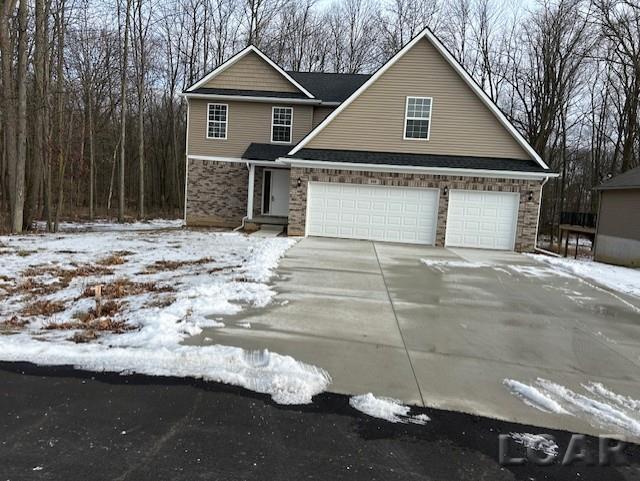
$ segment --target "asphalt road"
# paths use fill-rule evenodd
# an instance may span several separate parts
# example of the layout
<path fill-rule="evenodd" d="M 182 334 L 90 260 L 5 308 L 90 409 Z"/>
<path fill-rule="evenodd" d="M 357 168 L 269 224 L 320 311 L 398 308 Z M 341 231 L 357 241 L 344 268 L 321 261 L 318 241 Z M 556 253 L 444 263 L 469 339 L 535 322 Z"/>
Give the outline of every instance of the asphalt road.
<path fill-rule="evenodd" d="M 330 394 L 318 396 L 312 406 L 286 407 L 274 405 L 267 397 L 224 385 L 180 379 L 78 372 L 70 368 L 44 368 L 26 364 L 0 363 L 0 481 L 45 480 L 83 481 L 118 480 L 190 480 L 253 480 L 268 481 L 313 479 L 324 480 L 504 480 L 640 480 L 640 445 L 627 446 L 626 453 L 630 467 L 599 467 L 580 462 L 565 467 L 557 463 L 542 468 L 530 462 L 522 466 L 501 466 L 498 460 L 498 434 L 514 432 L 548 433 L 555 436 L 563 454 L 568 445 L 570 434 L 457 413 L 430 409 L 419 409 L 433 419 L 425 426 L 394 424 L 368 417 L 350 408 L 347 397 Z M 515 445 L 509 445 L 512 455 L 520 452 Z M 598 441 L 589 437 L 588 446 L 595 447 Z"/>

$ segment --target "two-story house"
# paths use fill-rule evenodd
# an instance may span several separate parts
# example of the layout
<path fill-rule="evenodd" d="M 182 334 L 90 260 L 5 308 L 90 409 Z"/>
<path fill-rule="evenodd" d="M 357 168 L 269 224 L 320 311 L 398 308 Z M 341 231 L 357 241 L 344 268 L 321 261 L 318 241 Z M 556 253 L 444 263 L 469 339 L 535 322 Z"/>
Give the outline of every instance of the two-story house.
<path fill-rule="evenodd" d="M 554 174 L 498 108 L 430 31 L 424 30 L 372 75 L 331 74 L 285 71 L 254 46 L 247 47 L 183 92 L 188 102 L 186 203 L 185 218 L 187 225 L 237 227 L 247 222 L 285 224 L 289 235 L 318 236 L 525 251 L 534 249 L 543 183 Z"/>

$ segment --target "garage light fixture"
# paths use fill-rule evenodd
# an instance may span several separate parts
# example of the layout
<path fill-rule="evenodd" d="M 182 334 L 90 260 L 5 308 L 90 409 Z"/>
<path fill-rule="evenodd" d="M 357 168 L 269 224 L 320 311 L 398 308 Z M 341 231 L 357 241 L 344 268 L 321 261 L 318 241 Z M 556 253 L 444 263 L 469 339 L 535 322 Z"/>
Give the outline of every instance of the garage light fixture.
<path fill-rule="evenodd" d="M 297 187 L 301 187 L 302 183 L 302 179 L 299 177 L 298 176 L 297 183 Z"/>
<path fill-rule="evenodd" d="M 448 186 L 445 186 L 443 190 L 443 195 L 446 196 L 448 195 Z"/>
<path fill-rule="evenodd" d="M 528 194 L 528 201 L 532 201 L 534 196 L 534 192 L 533 191 L 529 191 Z"/>

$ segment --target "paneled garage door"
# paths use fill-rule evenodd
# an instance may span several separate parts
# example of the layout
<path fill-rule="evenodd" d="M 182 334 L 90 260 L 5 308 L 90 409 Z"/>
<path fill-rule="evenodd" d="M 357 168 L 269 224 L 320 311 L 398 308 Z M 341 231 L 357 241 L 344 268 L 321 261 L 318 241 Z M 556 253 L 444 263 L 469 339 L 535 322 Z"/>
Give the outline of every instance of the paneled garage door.
<path fill-rule="evenodd" d="M 508 250 L 514 250 L 519 202 L 519 194 L 478 191 L 450 190 L 445 245 L 450 246 Z"/>
<path fill-rule="evenodd" d="M 309 182 L 308 201 L 307 235 L 319 236 L 426 244 L 434 244 L 437 219 L 438 190 L 401 187 L 332 183 Z"/>

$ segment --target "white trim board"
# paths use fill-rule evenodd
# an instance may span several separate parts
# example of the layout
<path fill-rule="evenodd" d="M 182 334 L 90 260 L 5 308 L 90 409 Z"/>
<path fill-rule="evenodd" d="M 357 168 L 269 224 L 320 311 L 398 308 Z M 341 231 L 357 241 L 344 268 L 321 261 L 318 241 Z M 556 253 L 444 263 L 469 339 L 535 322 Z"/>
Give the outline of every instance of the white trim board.
<path fill-rule="evenodd" d="M 233 56 L 228 60 L 216 68 L 193 85 L 187 89 L 188 93 L 200 87 L 208 82 L 227 69 L 245 56 L 250 53 L 255 53 L 264 60 L 287 80 L 310 99 L 314 99 L 315 97 L 274 62 L 256 47 L 254 45 L 250 45 Z"/>
<path fill-rule="evenodd" d="M 545 169 L 549 168 L 542 159 L 509 121 L 497 106 L 471 77 L 446 48 L 429 29 L 427 27 L 410 41 L 385 64 L 379 69 L 358 89 L 331 113 L 290 151 L 288 155 L 294 155 L 306 145 L 357 98 L 375 82 L 392 66 L 420 41 L 424 38 L 428 39 L 435 48 L 461 77 L 464 81 L 490 110 L 513 137 L 536 162 Z"/>
<path fill-rule="evenodd" d="M 532 179 L 542 180 L 551 177 L 559 177 L 558 173 L 542 172 L 512 171 L 481 169 L 468 169 L 437 167 L 405 166 L 342 162 L 319 161 L 291 158 L 278 158 L 276 162 L 294 167 L 298 167 L 360 171 L 369 171 L 407 173 L 420 173 L 436 175 L 443 175 L 477 177 L 505 178 L 516 179 Z"/>

